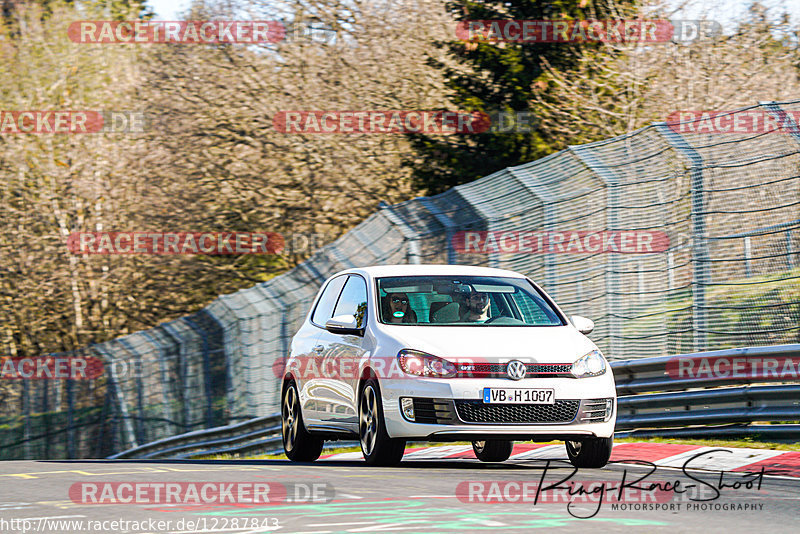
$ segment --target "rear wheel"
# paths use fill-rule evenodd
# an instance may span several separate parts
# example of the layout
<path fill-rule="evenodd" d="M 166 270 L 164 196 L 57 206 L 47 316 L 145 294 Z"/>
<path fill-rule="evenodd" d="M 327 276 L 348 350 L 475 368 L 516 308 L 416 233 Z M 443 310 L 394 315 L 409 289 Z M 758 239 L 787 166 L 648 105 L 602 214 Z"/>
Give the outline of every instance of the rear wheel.
<path fill-rule="evenodd" d="M 613 437 L 607 438 L 591 438 L 580 441 L 566 441 L 565 443 L 568 456 L 570 461 L 575 467 L 582 468 L 601 468 L 605 466 L 610 458 L 613 445 Z"/>
<path fill-rule="evenodd" d="M 390 438 L 387 434 L 383 413 L 379 387 L 377 381 L 369 378 L 364 384 L 359 395 L 359 434 L 362 452 L 368 465 L 377 466 L 386 466 L 397 465 L 401 461 L 406 444 L 405 440 Z"/>
<path fill-rule="evenodd" d="M 513 441 L 505 440 L 489 440 L 485 441 L 473 441 L 472 444 L 474 452 L 477 458 L 484 462 L 501 462 L 507 460 L 511 455 L 513 448 Z"/>
<path fill-rule="evenodd" d="M 285 386 L 281 405 L 283 446 L 287 457 L 292 461 L 299 462 L 310 462 L 319 458 L 323 447 L 324 441 L 310 434 L 304 426 L 296 383 L 292 381 Z"/>

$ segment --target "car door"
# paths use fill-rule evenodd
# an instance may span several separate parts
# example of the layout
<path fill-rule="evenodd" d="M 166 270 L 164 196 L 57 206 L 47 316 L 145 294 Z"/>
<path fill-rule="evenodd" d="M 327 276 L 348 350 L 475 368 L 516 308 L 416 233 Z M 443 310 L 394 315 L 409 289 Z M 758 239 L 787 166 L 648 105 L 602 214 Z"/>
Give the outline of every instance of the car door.
<path fill-rule="evenodd" d="M 320 336 L 327 332 L 324 328 L 325 323 L 333 316 L 334 309 L 347 279 L 347 275 L 341 275 L 331 280 L 327 283 L 308 321 L 294 339 L 294 354 L 296 358 L 296 374 L 305 421 L 321 420 L 324 416 L 324 410 L 320 401 L 320 381 L 325 378 L 320 375 L 319 369 L 323 356 L 323 346 L 319 341 Z"/>
<path fill-rule="evenodd" d="M 358 424 L 357 407 L 358 362 L 368 349 L 364 342 L 364 337 L 356 335 L 331 333 L 325 330 L 320 335 L 317 341 L 318 346 L 322 346 L 322 356 L 319 369 L 323 377 L 318 382 L 315 396 L 323 411 L 321 418 L 332 425 L 355 430 Z M 368 301 L 366 281 L 360 275 L 350 274 L 346 282 L 333 312 L 333 317 L 344 315 L 356 316 L 358 329 L 366 326 Z"/>

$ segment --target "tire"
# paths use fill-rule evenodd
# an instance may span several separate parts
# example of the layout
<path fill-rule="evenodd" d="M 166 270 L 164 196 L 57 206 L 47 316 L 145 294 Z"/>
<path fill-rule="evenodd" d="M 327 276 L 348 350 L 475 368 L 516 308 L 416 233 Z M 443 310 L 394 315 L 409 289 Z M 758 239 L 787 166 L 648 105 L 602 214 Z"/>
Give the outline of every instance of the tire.
<path fill-rule="evenodd" d="M 485 462 L 502 462 L 508 459 L 512 453 L 514 441 L 505 440 L 488 440 L 486 441 L 473 441 L 472 445 L 474 453 L 479 460 Z"/>
<path fill-rule="evenodd" d="M 282 396 L 281 406 L 283 446 L 286 455 L 292 462 L 311 462 L 319 458 L 323 448 L 324 440 L 314 436 L 307 431 L 304 425 L 297 387 L 294 381 L 289 381 L 284 389 Z"/>
<path fill-rule="evenodd" d="M 578 468 L 603 468 L 608 462 L 611 455 L 613 444 L 613 437 L 607 438 L 591 438 L 580 441 L 566 441 L 565 443 L 568 456 L 572 465 Z"/>
<path fill-rule="evenodd" d="M 378 382 L 374 379 L 370 379 L 362 384 L 359 395 L 359 440 L 361 444 L 362 453 L 367 464 L 371 466 L 393 466 L 400 463 L 405 449 L 406 441 L 402 439 L 393 439 L 388 436 L 383 415 L 382 404 Z"/>

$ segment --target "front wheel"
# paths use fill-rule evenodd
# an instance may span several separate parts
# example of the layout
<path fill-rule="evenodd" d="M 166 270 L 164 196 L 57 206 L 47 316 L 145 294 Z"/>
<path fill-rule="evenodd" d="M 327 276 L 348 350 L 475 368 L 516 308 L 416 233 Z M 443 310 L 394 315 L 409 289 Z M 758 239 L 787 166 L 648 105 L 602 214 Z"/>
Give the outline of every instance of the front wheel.
<path fill-rule="evenodd" d="M 569 459 L 573 466 L 580 468 L 602 468 L 607 464 L 612 452 L 613 442 L 613 437 L 607 438 L 591 438 L 580 441 L 566 441 L 565 443 L 567 452 Z"/>
<path fill-rule="evenodd" d="M 379 387 L 377 381 L 369 378 L 364 384 L 359 395 L 359 435 L 362 452 L 367 464 L 374 466 L 390 466 L 399 464 L 402 458 L 406 444 L 405 440 L 390 438 L 387 434 L 383 413 Z"/>
<path fill-rule="evenodd" d="M 509 458 L 513 449 L 513 441 L 503 440 L 489 440 L 485 441 L 472 441 L 473 450 L 477 458 L 484 462 L 503 462 Z"/>
<path fill-rule="evenodd" d="M 310 434 L 304 426 L 296 383 L 292 381 L 285 386 L 281 406 L 283 447 L 286 455 L 293 462 L 310 462 L 318 459 L 323 449 L 324 441 Z"/>

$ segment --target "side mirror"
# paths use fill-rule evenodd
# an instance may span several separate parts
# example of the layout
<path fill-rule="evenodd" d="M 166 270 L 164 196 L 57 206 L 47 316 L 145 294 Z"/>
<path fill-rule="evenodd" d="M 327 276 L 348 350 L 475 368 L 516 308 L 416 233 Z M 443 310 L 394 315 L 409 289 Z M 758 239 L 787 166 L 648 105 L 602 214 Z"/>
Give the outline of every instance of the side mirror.
<path fill-rule="evenodd" d="M 347 314 L 349 315 L 342 315 L 334 317 L 328 320 L 325 325 L 326 330 L 334 334 L 355 335 L 362 336 L 364 333 L 362 328 L 358 328 L 357 322 L 355 316 Z"/>
<path fill-rule="evenodd" d="M 595 327 L 594 322 L 590 319 L 581 316 L 575 315 L 570 318 L 570 319 L 574 327 L 580 332 L 585 335 L 587 335 L 593 331 Z"/>

